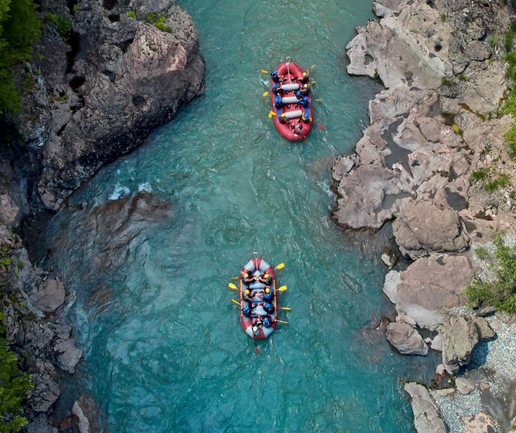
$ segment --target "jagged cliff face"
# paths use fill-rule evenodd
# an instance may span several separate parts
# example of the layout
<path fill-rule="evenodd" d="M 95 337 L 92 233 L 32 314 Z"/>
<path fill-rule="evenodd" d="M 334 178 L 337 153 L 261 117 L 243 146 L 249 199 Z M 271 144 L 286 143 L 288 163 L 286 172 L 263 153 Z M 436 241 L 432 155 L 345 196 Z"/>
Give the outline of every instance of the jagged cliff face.
<path fill-rule="evenodd" d="M 41 11 L 73 16 L 73 33 L 70 46 L 63 42 L 55 29 L 46 25 L 42 41 L 36 49 L 35 68 L 42 72 L 35 89 L 25 99 L 25 107 L 19 117 L 19 128 L 39 161 L 33 174 L 33 197 L 40 198 L 44 207 L 56 211 L 65 198 L 96 172 L 102 165 L 139 146 L 152 128 L 168 121 L 182 104 L 203 93 L 205 65 L 199 51 L 199 36 L 190 17 L 184 9 L 169 0 L 153 1 L 134 0 L 127 2 L 109 0 L 79 1 L 74 8 L 72 3 L 63 1 L 43 3 Z M 152 23 L 144 22 L 148 14 L 154 14 L 154 20 L 162 16 L 167 31 L 160 30 Z M 6 220 L 20 218 L 12 210 Z M 136 19 L 128 15 L 129 10 L 136 14 Z"/>

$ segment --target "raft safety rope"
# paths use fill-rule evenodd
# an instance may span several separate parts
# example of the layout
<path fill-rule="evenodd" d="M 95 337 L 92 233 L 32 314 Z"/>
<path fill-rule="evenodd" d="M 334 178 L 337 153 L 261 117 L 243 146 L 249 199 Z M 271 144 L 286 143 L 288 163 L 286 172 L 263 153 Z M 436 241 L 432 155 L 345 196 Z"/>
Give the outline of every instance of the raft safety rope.
<path fill-rule="evenodd" d="M 290 57 L 287 57 L 286 59 L 287 69 L 289 77 L 290 82 L 292 82 L 292 80 L 289 69 Z"/>

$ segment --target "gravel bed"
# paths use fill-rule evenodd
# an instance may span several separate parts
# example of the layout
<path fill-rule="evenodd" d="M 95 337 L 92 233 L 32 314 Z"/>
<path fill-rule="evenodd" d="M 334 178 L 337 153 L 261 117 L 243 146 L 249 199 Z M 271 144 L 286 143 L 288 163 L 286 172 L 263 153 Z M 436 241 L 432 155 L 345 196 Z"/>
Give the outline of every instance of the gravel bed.
<path fill-rule="evenodd" d="M 509 326 L 500 321 L 501 329 L 497 333 L 497 338 L 493 341 L 477 344 L 472 354 L 471 365 L 463 375 L 476 383 L 476 389 L 468 395 L 462 395 L 457 392 L 449 396 L 441 396 L 437 390 L 429 390 L 440 409 L 444 419 L 449 428 L 450 433 L 461 433 L 466 432 L 465 425 L 461 418 L 465 416 L 475 415 L 482 411 L 492 414 L 489 407 L 485 407 L 481 398 L 482 393 L 478 388 L 480 381 L 490 386 L 487 392 L 498 398 L 505 398 L 509 390 L 510 385 L 516 383 L 516 323 Z M 453 309 L 452 314 L 472 314 L 462 307 Z M 496 316 L 485 318 L 490 324 L 498 320 Z M 505 433 L 498 422 L 494 431 Z"/>

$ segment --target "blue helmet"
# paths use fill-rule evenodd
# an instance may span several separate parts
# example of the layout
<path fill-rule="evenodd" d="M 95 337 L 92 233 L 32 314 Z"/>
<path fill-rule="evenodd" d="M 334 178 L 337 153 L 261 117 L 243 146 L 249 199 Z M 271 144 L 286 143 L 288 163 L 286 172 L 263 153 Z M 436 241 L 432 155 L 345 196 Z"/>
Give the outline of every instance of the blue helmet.
<path fill-rule="evenodd" d="M 296 94 L 298 96 L 300 96 L 301 95 L 299 90 Z"/>
<path fill-rule="evenodd" d="M 264 323 L 268 325 L 270 323 L 269 319 L 266 318 L 264 321 Z"/>
<path fill-rule="evenodd" d="M 267 295 L 264 295 L 264 300 L 270 301 L 271 300 L 271 296 L 269 294 L 265 294 Z"/>
<path fill-rule="evenodd" d="M 268 302 L 265 306 L 265 308 L 271 308 L 271 304 L 269 303 Z"/>
<path fill-rule="evenodd" d="M 277 70 L 273 72 L 275 73 L 273 74 L 276 74 L 277 76 L 278 72 Z"/>
<path fill-rule="evenodd" d="M 243 311 L 248 312 L 249 311 L 249 307 L 247 306 L 246 306 Z"/>
<path fill-rule="evenodd" d="M 278 88 L 278 84 L 276 83 L 274 83 L 273 86 L 273 88 Z"/>
<path fill-rule="evenodd" d="M 308 97 L 306 95 L 304 98 L 305 101 L 308 101 Z"/>

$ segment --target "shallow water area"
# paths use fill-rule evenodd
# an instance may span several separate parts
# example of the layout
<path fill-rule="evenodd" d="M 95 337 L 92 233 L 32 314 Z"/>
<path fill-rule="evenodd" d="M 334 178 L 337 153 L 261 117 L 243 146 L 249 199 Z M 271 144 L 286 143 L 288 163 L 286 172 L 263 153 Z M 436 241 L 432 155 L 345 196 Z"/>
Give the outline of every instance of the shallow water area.
<path fill-rule="evenodd" d="M 329 218 L 335 197 L 330 191 L 330 169 L 336 156 L 353 148 L 367 122 L 367 103 L 381 88 L 373 81 L 346 76 L 345 47 L 357 26 L 372 18 L 372 1 L 257 2 L 246 0 L 181 0 L 200 32 L 202 52 L 207 62 L 206 94 L 178 112 L 172 122 L 154 131 L 145 147 L 104 168 L 52 221 L 45 236 L 49 251 L 44 265 L 56 266 L 77 298 L 67 311 L 85 356 L 75 376 L 63 384 L 64 397 L 57 412 L 64 413 L 81 394 L 92 394 L 99 406 L 99 422 L 104 432 L 406 432 L 413 431 L 411 409 L 403 390 L 405 380 L 429 381 L 425 366 L 436 363 L 434 357 L 402 357 L 393 352 L 385 340 L 383 327 L 376 328 L 382 316 L 392 317 L 393 309 L 381 292 L 385 271 L 378 259 L 389 238 L 389 226 L 374 238 L 366 233 L 344 235 Z M 226 287 L 255 251 L 272 265 L 286 264 L 277 274 L 279 284 L 289 286 L 278 301 L 293 311 L 280 313 L 281 324 L 269 339 L 256 345 L 240 328 L 235 292 Z M 288 55 L 304 69 L 315 64 L 313 80 L 314 117 L 326 130 L 314 127 L 306 142 L 292 144 L 281 138 L 268 116 L 270 99 L 261 95 L 269 88 L 268 76 L 260 70 L 272 70 Z"/>

